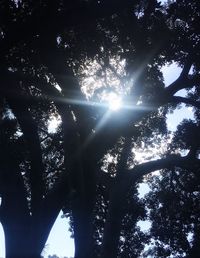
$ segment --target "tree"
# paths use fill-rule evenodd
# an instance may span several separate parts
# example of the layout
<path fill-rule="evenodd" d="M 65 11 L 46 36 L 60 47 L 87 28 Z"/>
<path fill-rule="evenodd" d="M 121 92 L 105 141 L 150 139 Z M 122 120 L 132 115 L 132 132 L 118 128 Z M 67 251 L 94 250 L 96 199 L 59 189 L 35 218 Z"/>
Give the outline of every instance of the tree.
<path fill-rule="evenodd" d="M 94 0 L 58 1 L 11 1 L 1 2 L 0 16 L 1 17 L 0 34 L 1 61 L 0 92 L 1 121 L 0 128 L 0 192 L 2 199 L 0 210 L 0 220 L 4 228 L 6 244 L 6 257 L 39 257 L 54 222 L 60 210 L 70 217 L 75 245 L 75 257 L 79 258 L 92 257 L 139 257 L 142 252 L 144 256 L 151 253 L 157 257 L 165 257 L 170 254 L 176 257 L 193 257 L 198 248 L 199 229 L 197 208 L 199 189 L 198 179 L 199 163 L 199 71 L 199 35 L 198 17 L 200 13 L 200 5 L 195 1 L 189 4 L 185 1 L 176 1 L 163 6 L 155 0 L 147 1 L 98 1 Z M 172 137 L 166 126 L 166 114 L 182 103 L 192 106 L 195 114 L 195 121 L 184 121 Z M 176 62 L 182 69 L 180 76 L 171 85 L 164 85 L 161 67 L 169 62 Z M 157 160 L 138 161 L 138 152 L 158 148 L 164 144 L 167 145 L 164 153 L 159 149 Z M 112 112 L 105 103 L 109 96 L 115 96 L 123 95 L 124 108 L 117 112 Z M 145 178 L 153 189 L 145 200 L 138 199 L 138 184 Z M 146 218 L 152 220 L 152 229 L 147 235 L 139 229 L 136 222 Z M 55 132 L 50 132 L 48 124 L 53 119 L 57 119 L 59 124 Z M 145 254 L 144 247 L 153 240 L 157 243 L 154 249 L 149 248 Z M 175 95 L 181 89 L 188 91 L 184 97 Z M 160 171 L 159 176 L 151 176 L 151 172 Z M 184 213 L 185 209 L 189 205 L 191 212 Z M 193 238 L 188 241 L 187 234 L 193 234 Z M 172 205 L 172 198 L 178 201 Z M 159 209 L 155 211 L 156 203 Z"/>

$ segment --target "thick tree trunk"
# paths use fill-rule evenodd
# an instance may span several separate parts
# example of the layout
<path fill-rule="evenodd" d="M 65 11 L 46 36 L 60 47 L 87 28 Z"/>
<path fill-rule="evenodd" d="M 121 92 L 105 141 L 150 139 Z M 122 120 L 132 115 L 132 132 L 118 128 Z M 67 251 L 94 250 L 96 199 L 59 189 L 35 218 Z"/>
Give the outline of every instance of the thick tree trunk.
<path fill-rule="evenodd" d="M 126 182 L 126 178 L 118 178 L 115 183 L 111 192 L 110 196 L 110 200 L 107 217 L 106 222 L 104 229 L 103 244 L 102 254 L 101 257 L 104 258 L 111 258 L 109 257 L 115 258 L 117 257 L 118 249 L 119 238 L 120 236 L 121 224 L 124 213 L 124 204 L 126 197 L 128 191 Z"/>
<path fill-rule="evenodd" d="M 119 238 L 121 225 L 122 213 L 121 208 L 122 210 L 122 196 L 120 196 L 119 191 L 121 194 L 121 192 L 118 186 L 116 185 L 112 191 L 110 199 L 110 202 L 107 217 L 105 226 L 104 231 L 103 245 L 102 258 L 111 258 L 109 257 L 115 258 L 117 257 L 118 245 Z"/>
<path fill-rule="evenodd" d="M 43 243 L 39 237 L 44 230 L 42 218 L 39 218 L 39 220 L 33 220 L 28 207 L 28 202 L 26 197 L 26 193 L 23 180 L 19 169 L 19 165 L 10 152 L 10 150 L 5 147 L 3 152 L 0 156 L 0 172 L 1 190 L 2 198 L 0 218 L 4 230 L 5 238 L 6 254 L 6 258 L 36 258 L 40 257 L 40 254 L 46 241 L 46 238 L 43 238 Z M 47 232 L 47 238 L 49 232 Z"/>
<path fill-rule="evenodd" d="M 4 222 L 3 225 L 5 237 L 5 240 L 6 258 L 40 258 L 40 250 L 35 250 L 33 246 L 34 246 L 33 240 L 30 235 L 29 226 L 23 222 L 22 221 L 23 225 L 19 225 L 19 222 L 18 225 L 14 219 L 13 218 L 13 222 L 9 221 L 10 222 L 6 221 L 6 226 Z"/>
<path fill-rule="evenodd" d="M 38 221 L 33 221 L 33 218 L 30 216 L 26 216 L 23 210 L 16 211 L 11 208 L 13 207 L 8 207 L 13 205 L 11 201 L 10 203 L 6 205 L 7 207 L 2 211 L 1 220 L 4 231 L 5 236 L 6 258 L 39 258 L 42 251 L 44 247 L 51 229 L 54 223 L 59 211 L 50 214 L 46 216 L 48 217 L 41 216 Z"/>
<path fill-rule="evenodd" d="M 93 256 L 91 248 L 92 244 L 91 231 L 91 224 L 89 218 L 88 220 L 87 212 L 83 211 L 83 209 L 79 209 L 79 208 L 73 211 L 74 227 L 75 250 L 75 258 L 93 258 Z"/>
<path fill-rule="evenodd" d="M 77 258 L 94 258 L 93 254 L 92 223 L 92 214 L 95 196 L 94 184 L 94 170 L 85 166 L 85 161 L 83 157 L 83 151 L 87 152 L 83 148 L 86 139 L 90 132 L 90 125 L 89 121 L 85 122 L 88 118 L 88 114 L 85 114 L 82 109 L 73 105 L 69 106 L 69 103 L 61 102 L 54 100 L 62 119 L 62 123 L 64 135 L 64 150 L 66 174 L 69 178 L 68 185 L 71 191 L 72 203 L 72 213 L 74 226 L 75 256 Z M 47 39 L 44 37 L 43 48 L 41 54 L 42 59 L 54 76 L 57 82 L 62 89 L 62 94 L 67 98 L 75 101 L 77 97 L 81 99 L 81 93 L 80 88 L 71 70 L 67 72 L 65 63 L 66 61 L 65 56 L 62 50 L 57 48 L 54 38 L 48 39 L 48 43 L 48 44 L 45 43 Z M 79 123 L 74 122 L 71 112 L 72 109 L 78 119 Z M 51 50 L 52 51 L 47 51 L 46 46 L 48 45 Z M 47 92 L 51 91 L 51 87 L 47 88 Z"/>
<path fill-rule="evenodd" d="M 19 257 L 25 255 L 26 249 L 30 249 L 30 246 L 28 246 L 29 240 L 29 213 L 28 208 L 24 186 L 19 170 L 18 164 L 5 145 L 4 151 L 0 156 L 0 169 L 1 191 L 2 197 L 1 212 L 0 217 L 4 231 L 5 235 L 6 253 L 6 258 Z"/>
<path fill-rule="evenodd" d="M 108 257 L 117 258 L 119 240 L 121 227 L 122 219 L 124 215 L 124 203 L 129 189 L 127 187 L 127 180 L 126 175 L 124 169 L 126 167 L 127 161 L 131 148 L 131 137 L 125 137 L 124 147 L 118 164 L 116 180 L 111 191 L 110 196 L 107 218 L 105 226 L 104 231 L 103 243 L 102 258 L 110 258 Z"/>

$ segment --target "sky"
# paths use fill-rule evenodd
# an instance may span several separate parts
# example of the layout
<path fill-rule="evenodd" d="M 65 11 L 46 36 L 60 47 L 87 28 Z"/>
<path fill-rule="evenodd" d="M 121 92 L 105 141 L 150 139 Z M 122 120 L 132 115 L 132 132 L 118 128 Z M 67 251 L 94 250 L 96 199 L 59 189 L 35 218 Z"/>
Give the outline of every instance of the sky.
<path fill-rule="evenodd" d="M 62 212 L 60 212 L 48 238 L 46 245 L 43 251 L 42 255 L 46 258 L 50 255 L 51 255 L 55 254 L 61 258 L 62 257 L 74 257 L 74 246 L 73 239 L 69 236 L 71 236 L 71 234 L 68 230 L 69 226 L 69 221 L 65 218 L 61 218 L 62 214 Z"/>
<path fill-rule="evenodd" d="M 175 131 L 178 124 L 185 118 L 194 119 L 193 112 L 191 108 L 190 107 L 186 107 L 184 104 L 182 104 L 180 109 L 176 109 L 172 114 L 168 114 L 167 117 L 167 125 L 169 130 L 174 131 Z M 162 70 L 164 78 L 165 85 L 167 86 L 171 83 L 177 79 L 181 72 L 181 68 L 179 67 L 174 63 L 170 64 L 172 65 L 167 66 L 167 65 L 162 68 Z M 185 91 L 183 90 L 181 90 L 174 95 L 179 96 L 185 97 Z"/>
<path fill-rule="evenodd" d="M 74 247 L 73 240 L 70 236 L 70 232 L 68 230 L 69 226 L 68 222 L 66 218 L 61 218 L 62 213 L 60 212 L 50 234 L 43 252 L 43 256 L 46 258 L 50 255 L 55 254 L 60 257 L 74 257 Z M 167 115 L 167 121 L 168 129 L 172 131 L 176 129 L 177 124 L 178 124 L 185 118 L 189 118 L 194 119 L 191 107 L 190 108 L 184 106 L 186 105 L 182 105 L 181 109 L 177 109 L 171 114 Z M 177 79 L 181 71 L 181 69 L 174 63 L 169 66 L 162 67 L 162 71 L 164 76 L 164 80 L 166 85 L 167 86 L 176 79 Z M 0 224 L 0 258 L 5 258 L 4 234 L 1 223 Z M 140 197 L 142 197 L 147 193 L 149 189 L 146 184 L 141 184 L 140 189 Z M 146 222 L 139 222 L 139 226 L 144 230 L 149 228 L 150 224 Z M 184 96 L 185 92 L 181 91 L 176 95 Z M 0 201 L 1 204 L 1 198 Z"/>

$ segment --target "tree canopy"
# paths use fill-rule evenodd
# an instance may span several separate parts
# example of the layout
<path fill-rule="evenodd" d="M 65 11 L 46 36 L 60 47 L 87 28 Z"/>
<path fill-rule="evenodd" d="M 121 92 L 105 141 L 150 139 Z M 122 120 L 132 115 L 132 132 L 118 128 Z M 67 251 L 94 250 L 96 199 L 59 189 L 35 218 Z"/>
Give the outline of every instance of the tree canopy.
<path fill-rule="evenodd" d="M 6 258 L 39 258 L 60 209 L 70 219 L 72 235 L 74 239 L 76 258 L 91 258 L 184 257 L 193 258 L 199 253 L 200 227 L 199 211 L 200 181 L 200 161 L 199 157 L 200 139 L 200 31 L 199 23 L 200 9 L 199 1 L 176 0 L 163 3 L 156 0 L 83 0 L 63 1 L 1 0 L 0 5 L 0 157 L 0 219 L 5 233 L 6 251 Z M 182 104 L 192 108 L 195 119 L 185 119 L 178 126 L 175 132 L 169 131 L 166 122 L 166 115 Z M 165 85 L 162 71 L 162 67 L 173 63 L 180 67 L 181 72 L 177 79 L 169 85 Z M 150 192 L 140 199 L 139 188 L 141 182 L 148 184 Z M 152 224 L 148 231 L 143 231 L 138 225 L 138 221 L 148 221 Z"/>

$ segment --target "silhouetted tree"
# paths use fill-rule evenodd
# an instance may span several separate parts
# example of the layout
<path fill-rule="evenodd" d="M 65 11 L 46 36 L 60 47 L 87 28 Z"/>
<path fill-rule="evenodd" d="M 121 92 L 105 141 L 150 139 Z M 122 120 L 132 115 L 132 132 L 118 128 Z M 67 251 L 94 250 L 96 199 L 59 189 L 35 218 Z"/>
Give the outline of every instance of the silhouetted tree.
<path fill-rule="evenodd" d="M 60 210 L 70 218 L 75 247 L 75 258 L 146 257 L 151 254 L 155 257 L 194 257 L 198 251 L 199 229 L 199 132 L 199 93 L 200 79 L 199 75 L 200 35 L 199 23 L 200 5 L 197 1 L 173 1 L 163 5 L 155 0 L 141 0 L 135 1 L 123 0 L 95 1 L 97 0 L 53 1 L 10 1 L 1 1 L 0 14 L 0 70 L 0 194 L 2 201 L 0 208 L 0 218 L 5 234 L 7 258 L 39 257 L 45 244 L 50 231 Z M 169 132 L 166 125 L 166 114 L 182 103 L 190 106 L 194 109 L 195 121 L 183 121 L 174 134 Z M 169 85 L 164 84 L 161 68 L 175 61 L 183 70 L 175 81 Z M 117 112 L 111 111 L 105 101 L 111 95 L 122 95 L 124 106 Z M 148 196 L 142 199 L 138 197 L 138 186 L 144 179 L 149 185 L 151 190 Z M 153 223 L 149 232 L 142 232 L 136 222 L 147 219 Z M 51 120 L 56 121 L 57 126 L 52 132 L 48 126 Z M 184 97 L 177 94 L 183 88 L 185 92 Z M 160 174 L 150 174 L 158 169 Z"/>

